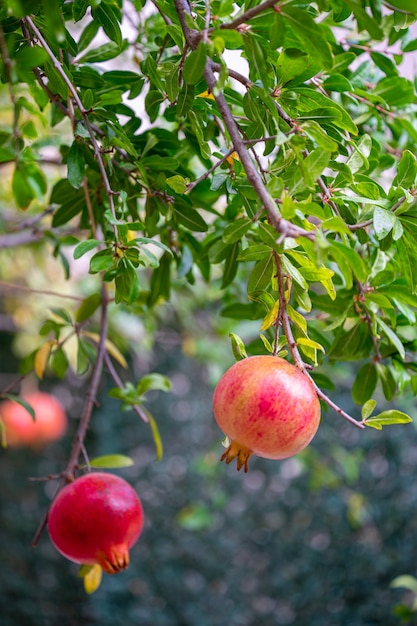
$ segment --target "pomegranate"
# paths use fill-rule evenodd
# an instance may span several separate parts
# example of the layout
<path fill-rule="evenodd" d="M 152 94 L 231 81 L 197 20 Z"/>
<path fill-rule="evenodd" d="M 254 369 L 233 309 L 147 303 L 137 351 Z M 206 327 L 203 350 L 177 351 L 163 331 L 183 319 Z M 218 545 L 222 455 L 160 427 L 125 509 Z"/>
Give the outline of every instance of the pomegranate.
<path fill-rule="evenodd" d="M 59 492 L 50 509 L 48 517 L 48 530 L 52 542 L 60 553 L 71 561 L 89 565 L 98 564 L 108 574 L 118 573 L 129 565 L 129 549 L 136 543 L 143 528 L 144 518 L 142 504 L 135 490 L 123 479 L 113 474 L 102 472 L 93 472 L 84 475 L 66 486 Z"/>
<path fill-rule="evenodd" d="M 242 466 L 247 473 L 249 459 L 252 454 L 269 459 L 282 459 L 295 455 L 308 445 L 317 431 L 320 420 L 320 404 L 312 382 L 300 369 L 279 357 L 267 355 L 248 357 L 236 363 L 226 371 L 216 386 L 213 399 L 213 412 L 219 426 L 229 439 L 230 444 L 220 459 L 230 463 L 236 458 L 238 471 Z"/>
<path fill-rule="evenodd" d="M 12 400 L 5 400 L 0 407 L 0 416 L 5 426 L 7 446 L 15 447 L 28 447 L 39 448 L 48 443 L 59 439 L 64 435 L 67 425 L 67 418 L 63 407 L 57 398 L 48 393 L 35 391 L 21 396 L 35 411 L 35 421 L 23 406 Z"/>

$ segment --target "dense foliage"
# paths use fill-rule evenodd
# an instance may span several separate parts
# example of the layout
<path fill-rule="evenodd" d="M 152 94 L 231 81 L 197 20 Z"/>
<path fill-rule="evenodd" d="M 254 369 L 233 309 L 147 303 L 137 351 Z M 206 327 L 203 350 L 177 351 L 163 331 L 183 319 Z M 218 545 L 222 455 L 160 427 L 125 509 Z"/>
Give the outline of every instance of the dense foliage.
<path fill-rule="evenodd" d="M 416 83 L 404 69 L 417 48 L 415 0 L 267 0 L 146 2 L 141 0 L 4 0 L 0 2 L 1 100 L 0 163 L 2 170 L 0 245 L 2 288 L 13 294 L 34 290 L 33 267 L 46 277 L 33 304 L 33 319 L 38 323 L 36 344 L 21 359 L 21 375 L 66 377 L 69 373 L 88 378 L 89 387 L 63 477 L 71 480 L 85 451 L 84 442 L 103 372 L 107 370 L 114 384 L 109 394 L 125 408 L 131 407 L 151 427 L 159 458 L 163 448 L 156 421 L 144 404 L 150 390 L 170 391 L 169 379 L 152 371 L 137 381 L 130 375 L 125 358 L 135 341 L 129 331 L 139 318 L 149 346 L 158 331 L 174 318 L 190 354 L 197 337 L 230 333 L 234 355 L 238 359 L 254 353 L 272 353 L 287 357 L 313 380 L 320 399 L 355 428 L 405 423 L 411 418 L 391 405 L 407 388 L 417 394 L 417 260 L 416 155 L 417 128 Z M 354 362 L 353 400 L 363 411 L 358 419 L 331 400 L 333 385 L 329 364 Z M 19 377 L 1 391 L 19 401 Z M 204 323 L 193 318 L 197 308 L 206 312 Z M 375 398 L 390 405 L 377 414 Z M 63 291 L 68 284 L 66 304 L 53 293 Z M 38 301 L 48 295 L 49 313 Z M 16 308 L 15 295 L 5 305 Z M 21 276 L 25 258 L 27 276 Z"/>

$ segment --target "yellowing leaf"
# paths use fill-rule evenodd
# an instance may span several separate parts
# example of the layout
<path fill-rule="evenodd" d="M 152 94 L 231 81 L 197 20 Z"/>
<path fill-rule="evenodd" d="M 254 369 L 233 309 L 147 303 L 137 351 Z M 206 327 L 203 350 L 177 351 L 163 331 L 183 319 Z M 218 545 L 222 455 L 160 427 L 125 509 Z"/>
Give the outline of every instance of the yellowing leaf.
<path fill-rule="evenodd" d="M 208 99 L 212 99 L 215 100 L 214 95 L 210 92 L 208 90 L 204 90 L 206 91 L 202 92 L 195 97 L 200 97 Z"/>
<path fill-rule="evenodd" d="M 7 446 L 6 431 L 4 423 L 0 417 L 0 445 L 2 448 L 6 448 Z"/>
<path fill-rule="evenodd" d="M 233 153 L 226 158 L 226 161 L 231 165 L 233 165 L 233 161 L 235 160 L 239 161 L 240 159 L 238 153 L 234 151 Z"/>
<path fill-rule="evenodd" d="M 87 594 L 91 594 L 95 592 L 99 587 L 101 583 L 102 577 L 102 569 L 100 565 L 96 564 L 91 567 L 83 577 L 84 589 Z"/>
<path fill-rule="evenodd" d="M 118 348 L 117 348 L 113 342 L 106 338 L 105 344 L 106 350 L 122 367 L 127 368 L 127 363 L 125 358 Z M 87 331 L 82 331 L 82 335 L 91 339 L 98 344 L 100 340 L 100 337 L 98 333 L 91 332 Z"/>
<path fill-rule="evenodd" d="M 156 450 L 157 461 L 161 460 L 163 455 L 163 446 L 162 441 L 158 427 L 156 422 L 154 418 L 146 408 L 142 406 L 142 410 L 146 413 L 152 433 Z"/>
<path fill-rule="evenodd" d="M 325 350 L 323 346 L 317 342 L 308 338 L 304 337 L 301 337 L 297 339 L 297 344 L 315 349 L 321 350 L 325 354 Z"/>
<path fill-rule="evenodd" d="M 42 379 L 45 370 L 52 346 L 54 345 L 55 341 L 49 340 L 42 345 L 37 351 L 35 355 L 34 362 L 34 368 L 35 372 L 39 379 Z"/>
<path fill-rule="evenodd" d="M 261 331 L 266 330 L 272 326 L 276 320 L 277 318 L 279 307 L 279 301 L 276 301 L 274 305 L 266 315 L 263 320 L 260 329 Z"/>

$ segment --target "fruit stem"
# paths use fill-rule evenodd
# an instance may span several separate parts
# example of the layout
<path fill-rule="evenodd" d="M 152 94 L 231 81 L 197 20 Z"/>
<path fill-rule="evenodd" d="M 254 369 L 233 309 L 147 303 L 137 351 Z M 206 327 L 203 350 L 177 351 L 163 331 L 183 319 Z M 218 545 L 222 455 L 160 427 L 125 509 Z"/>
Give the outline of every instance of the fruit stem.
<path fill-rule="evenodd" d="M 225 461 L 227 465 L 237 458 L 237 469 L 239 472 L 243 466 L 246 474 L 248 471 L 248 463 L 250 458 L 253 452 L 245 446 L 236 441 L 232 440 L 230 444 L 221 457 L 221 461 Z"/>

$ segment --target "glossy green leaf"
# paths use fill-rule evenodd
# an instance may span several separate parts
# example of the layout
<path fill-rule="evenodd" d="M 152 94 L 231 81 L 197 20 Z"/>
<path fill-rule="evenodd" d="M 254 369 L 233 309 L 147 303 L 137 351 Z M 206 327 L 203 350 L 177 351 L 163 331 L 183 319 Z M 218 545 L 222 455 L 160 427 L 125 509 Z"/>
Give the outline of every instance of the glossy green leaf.
<path fill-rule="evenodd" d="M 333 59 L 330 45 L 322 33 L 321 27 L 310 16 L 307 12 L 294 7 L 289 4 L 285 4 L 282 8 L 280 12 L 283 17 L 288 20 L 294 33 L 299 40 L 305 50 L 314 58 L 318 56 L 324 68 L 328 69 L 332 67 Z"/>
<path fill-rule="evenodd" d="M 244 342 L 237 334 L 233 333 L 228 333 L 231 340 L 231 345 L 234 357 L 235 357 L 236 361 L 242 360 L 248 356 L 246 351 Z"/>
<path fill-rule="evenodd" d="M 74 140 L 69 150 L 67 159 L 68 175 L 68 180 L 72 186 L 78 189 L 81 187 L 83 181 L 85 164 L 84 147 L 78 140 Z"/>
<path fill-rule="evenodd" d="M 363 404 L 368 401 L 372 397 L 376 387 L 377 381 L 377 370 L 375 365 L 373 362 L 369 362 L 360 367 L 356 375 L 352 388 L 352 399 L 358 404 Z"/>
<path fill-rule="evenodd" d="M 273 260 L 271 252 L 268 256 L 264 257 L 256 263 L 250 275 L 248 280 L 248 284 L 247 288 L 248 294 L 255 292 L 261 291 L 265 289 L 269 286 L 272 277 L 273 267 Z"/>
<path fill-rule="evenodd" d="M 251 219 L 246 218 L 240 218 L 234 222 L 230 223 L 225 229 L 223 233 L 222 238 L 225 243 L 230 244 L 234 243 L 240 240 L 242 236 L 246 234 L 253 224 Z"/>
<path fill-rule="evenodd" d="M 183 71 L 183 76 L 185 81 L 190 84 L 194 84 L 198 82 L 202 76 L 205 68 L 206 62 L 206 44 L 202 41 L 200 41 L 196 49 L 190 53 L 185 61 Z"/>
<path fill-rule="evenodd" d="M 373 399 L 368 399 L 363 405 L 361 411 L 362 420 L 365 420 L 369 418 L 372 414 L 376 406 L 377 402 Z"/>
<path fill-rule="evenodd" d="M 411 417 L 405 413 L 398 410 L 392 409 L 394 410 L 388 410 L 367 419 L 363 423 L 367 426 L 380 430 L 385 426 L 403 424 L 410 423 L 413 421 Z"/>
<path fill-rule="evenodd" d="M 111 454 L 107 455 L 103 455 L 98 457 L 91 458 L 89 463 L 91 467 L 97 468 L 108 469 L 117 469 L 134 466 L 134 462 L 131 458 L 125 455 L 119 454 Z"/>
<path fill-rule="evenodd" d="M 104 242 L 94 239 L 90 239 L 81 242 L 74 248 L 73 255 L 74 259 L 81 258 L 85 254 L 90 251 L 102 244 Z"/>

